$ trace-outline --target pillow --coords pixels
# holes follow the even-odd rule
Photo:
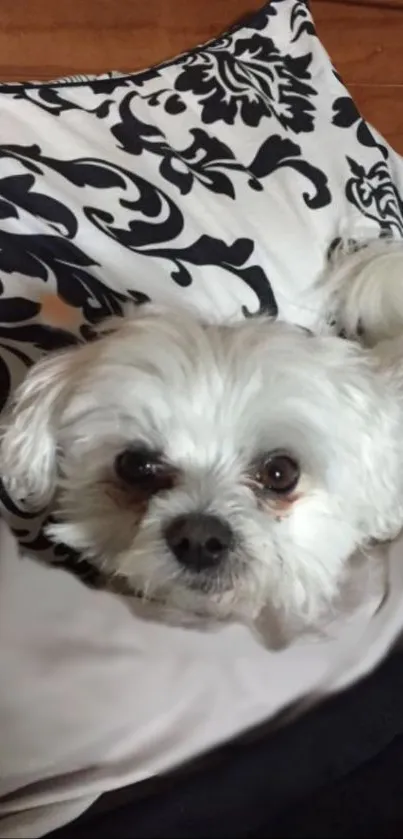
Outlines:
[[[107,74],[98,78],[72,78],[45,84],[6,84],[0,87],[0,396],[2,409],[29,365],[43,352],[90,338],[96,322],[120,311],[124,300],[193,303],[202,311],[245,317],[264,311],[309,327],[316,316],[305,300],[338,238],[403,234],[403,167],[400,159],[361,117],[318,40],[307,5],[301,0],[273,0],[247,21],[220,38],[148,71],[131,75]],[[305,695],[318,696],[350,682],[376,663],[396,634],[396,601],[386,603],[374,636],[371,618],[380,601],[364,603],[354,642],[344,626],[334,640],[274,654],[262,648],[244,627],[226,627],[214,634],[170,628],[131,615],[119,597],[88,589],[63,571],[15,561],[15,546],[1,523],[0,666],[4,676],[0,690],[0,718],[5,766],[0,770],[1,836],[22,835],[24,818],[32,835],[40,835],[85,809],[100,792],[161,772],[273,715]],[[60,546],[51,549],[43,535],[41,519],[15,507],[2,489],[3,514],[15,530],[24,551],[90,573]]]

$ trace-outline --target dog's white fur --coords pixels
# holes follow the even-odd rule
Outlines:
[[[108,573],[122,575],[133,588],[187,612],[253,621],[268,604],[285,625],[296,616],[312,626],[335,599],[352,553],[376,540],[393,539],[403,524],[403,337],[378,346],[378,341],[403,334],[403,245],[380,241],[339,261],[325,280],[322,297],[338,323],[354,339],[358,324],[373,350],[335,336],[312,336],[302,329],[260,318],[234,324],[203,324],[187,311],[160,311],[147,306],[113,324],[112,331],[95,342],[48,358],[35,365],[18,391],[1,445],[1,468],[4,481],[13,494],[39,507],[54,502],[57,522],[50,526],[51,537],[68,545]],[[225,566],[201,574],[181,568],[163,539],[164,529],[176,515],[197,511],[212,513],[229,524],[236,538]],[[131,501],[113,490],[115,456],[126,447],[138,442],[160,451],[181,477],[173,488],[152,496],[140,514]],[[278,449],[289,451],[301,464],[301,479],[289,504],[260,494],[248,476],[257,457]]]

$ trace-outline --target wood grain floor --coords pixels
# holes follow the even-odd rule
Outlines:
[[[403,155],[403,2],[399,0],[382,0],[378,2],[352,1],[322,2],[313,0],[312,5],[319,34],[339,72],[365,117],[380,131],[399,152]]]
[[[127,71],[144,67],[174,55],[215,35],[261,4],[262,0],[70,0],[69,4],[50,0],[0,0],[0,76],[3,80],[44,79],[76,72],[99,72],[113,68]],[[319,33],[336,66],[364,114],[403,155],[403,0],[312,0],[312,7]]]

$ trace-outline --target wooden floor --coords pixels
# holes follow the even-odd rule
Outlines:
[[[71,0],[65,3],[54,0],[0,0],[0,77],[4,80],[43,79],[76,72],[101,72],[106,69],[119,69],[126,71],[150,65],[214,36],[253,9],[262,4],[263,0]],[[403,155],[403,0],[312,0],[312,7],[319,33],[335,64],[365,115]]]

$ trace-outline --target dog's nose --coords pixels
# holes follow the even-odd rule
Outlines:
[[[176,517],[165,530],[165,538],[168,546],[181,565],[193,571],[202,571],[215,567],[223,560],[230,549],[233,541],[233,534],[231,528],[217,516],[195,513]]]

